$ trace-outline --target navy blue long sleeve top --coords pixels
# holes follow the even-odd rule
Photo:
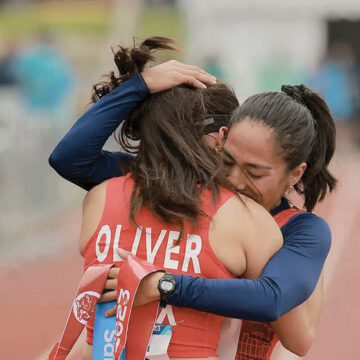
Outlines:
[[[175,275],[176,290],[169,298],[170,304],[182,307],[187,307],[224,316],[257,321],[273,321],[306,300],[313,292],[320,275],[331,244],[331,232],[326,222],[315,214],[303,212],[293,216],[281,229],[284,239],[284,245],[270,260],[264,269],[259,279],[210,279],[193,277],[185,275]],[[49,163],[62,177],[87,190],[109,178],[123,175],[118,164],[131,160],[131,156],[120,152],[115,153],[102,150],[106,141],[121,123],[123,119],[149,95],[149,91],[141,75],[139,74],[122,83],[111,93],[105,96],[89,108],[79,119],[55,148],[49,159]],[[281,205],[271,211],[273,215],[289,207],[288,203],[283,199]]]

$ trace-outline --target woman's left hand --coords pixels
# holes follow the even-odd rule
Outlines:
[[[151,302],[160,300],[160,294],[157,287],[159,280],[163,276],[163,272],[156,272],[148,275],[142,280],[137,291],[134,303],[134,306],[139,306],[147,304]],[[117,296],[117,280],[118,274],[120,269],[113,267],[110,271],[108,278],[105,285],[105,289],[112,290],[103,294],[98,302],[107,302],[111,301],[116,300]],[[125,260],[130,253],[131,252],[122,249],[118,249],[118,253],[121,258]],[[116,305],[113,308],[106,311],[104,315],[108,317],[116,315]]]

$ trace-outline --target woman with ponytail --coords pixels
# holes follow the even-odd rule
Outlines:
[[[284,237],[284,245],[271,259],[258,279],[207,279],[175,274],[176,290],[168,299],[169,304],[201,310],[225,316],[265,322],[261,323],[244,322],[238,350],[238,359],[255,356],[259,359],[268,358],[276,339],[267,321],[281,320],[272,324],[284,346],[299,355],[304,355],[310,347],[321,308],[321,282],[317,283],[330,247],[331,234],[325,221],[311,213],[316,202],[323,199],[328,190],[333,190],[335,181],[327,169],[335,148],[335,133],[332,118],[324,101],[306,87],[284,87],[282,92],[264,93],[249,98],[234,114],[229,129],[224,127],[229,119],[225,116],[214,116],[208,119],[204,130],[205,138],[215,146],[222,148],[228,177],[237,189],[260,202],[276,218]],[[95,97],[101,97],[77,122],[52,153],[50,163],[62,176],[87,190],[107,179],[123,174],[124,165],[129,164],[129,155],[102,151],[104,143],[125,117],[140,105],[149,95],[185,83],[201,89],[214,83],[214,79],[199,68],[172,61],[143,71],[139,74],[120,73],[121,81],[113,79],[119,85],[110,92],[111,85],[105,84],[105,90],[96,88]],[[159,274],[147,278],[143,284],[141,298],[142,303],[159,299],[157,285]],[[293,188],[304,196],[307,213],[291,209],[286,196]],[[102,297],[104,301],[115,299],[116,294],[113,290]],[[306,324],[300,332],[294,321],[286,321],[294,318]],[[253,337],[260,332],[264,334],[263,340]],[[108,289],[114,288],[113,280],[109,280]]]
[[[262,284],[270,284],[273,293],[280,297],[275,303],[274,314],[282,314],[281,308],[286,301],[295,305],[296,297],[311,296],[306,302],[272,323],[272,329],[268,324],[244,321],[242,327],[238,346],[237,359],[246,359],[249,354],[261,359],[267,359],[270,355],[278,337],[286,348],[300,356],[304,356],[311,346],[322,305],[322,278],[314,291],[308,285],[312,280],[315,285],[330,247],[331,235],[326,222],[311,212],[317,203],[325,198],[328,191],[333,191],[336,185],[336,180],[327,169],[335,150],[335,125],[328,106],[320,96],[302,84],[298,86],[283,86],[281,92],[269,92],[257,94],[250,97],[234,112],[228,128],[220,128],[217,142],[221,143],[229,179],[241,193],[255,199],[271,212],[281,228],[284,239],[284,246],[271,260],[264,270],[260,279]],[[303,196],[306,212],[291,208],[286,198],[292,190]],[[303,323],[304,319],[307,323],[300,332],[297,324]],[[192,306],[200,310],[200,302]],[[253,321],[255,314],[248,318]],[[271,298],[271,291],[267,296]]]

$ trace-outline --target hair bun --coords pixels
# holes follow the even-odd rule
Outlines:
[[[169,44],[175,44],[176,42],[175,40],[170,38],[159,36],[155,36],[146,39],[141,43],[139,47],[142,48],[146,47],[149,50],[157,50],[161,49],[166,50],[178,50]]]
[[[306,101],[308,98],[312,96],[313,92],[308,87],[303,84],[301,84],[300,83],[299,88],[302,94],[303,99]]]
[[[300,88],[301,84],[300,86],[282,85],[281,88],[281,90],[293,99],[299,103],[306,106],[305,99],[302,91]]]
[[[140,45],[130,48],[119,46],[116,51],[112,48],[115,64],[118,70],[118,76],[113,72],[108,73],[106,80],[98,83],[93,86],[92,98],[92,102],[95,102],[105,95],[109,93],[123,81],[127,80],[130,77],[143,71],[147,63],[155,60],[153,53],[157,50],[178,50],[172,46],[175,42],[174,40],[166,37],[157,36],[145,39]]]

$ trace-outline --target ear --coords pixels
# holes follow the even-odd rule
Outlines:
[[[218,142],[221,147],[223,146],[226,140],[228,133],[228,127],[224,126],[223,126],[219,129],[218,136]]]
[[[306,169],[307,165],[305,162],[302,162],[301,164],[297,166],[294,170],[291,171],[287,181],[288,185],[289,186],[293,186],[297,184],[301,179]]]

